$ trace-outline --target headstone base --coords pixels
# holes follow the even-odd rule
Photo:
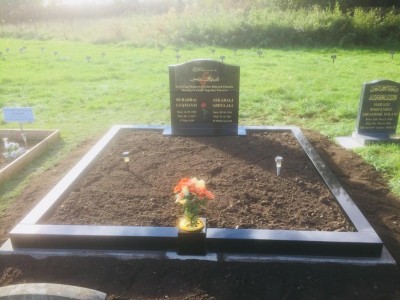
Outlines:
[[[352,149],[364,147],[364,145],[359,142],[354,138],[351,136],[342,136],[340,137],[335,137],[335,141],[342,147],[345,149]]]
[[[354,132],[352,136],[357,142],[363,145],[367,145],[377,143],[400,143],[400,137],[396,135],[380,134],[373,134],[365,135]]]
[[[178,234],[178,252],[177,250],[178,255],[207,255],[206,242],[206,234],[207,226],[205,217],[201,219],[205,225],[201,231],[197,232],[189,232],[179,229]]]
[[[186,132],[184,131],[178,132],[173,132],[172,127],[168,127],[164,129],[163,134],[168,136],[170,135],[175,136],[173,135],[180,136],[215,136],[214,132],[211,131],[201,130],[196,131],[192,130]],[[223,133],[218,135],[218,136],[222,136],[226,135],[233,136],[245,136],[247,135],[245,127],[238,126],[237,132],[221,132]]]

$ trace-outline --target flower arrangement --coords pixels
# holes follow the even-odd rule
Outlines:
[[[176,203],[182,205],[184,209],[184,219],[182,219],[180,223],[180,227],[184,227],[185,230],[190,230],[190,228],[195,228],[200,227],[201,230],[204,226],[204,223],[201,228],[201,221],[199,218],[199,214],[200,210],[204,207],[207,201],[215,198],[215,196],[209,191],[206,188],[204,180],[199,180],[195,177],[191,178],[182,178],[179,182],[174,188],[174,192],[176,195]]]
[[[200,104],[203,117],[204,120],[206,120],[208,112],[206,108],[207,108],[207,104],[204,102],[203,102]]]
[[[21,147],[20,146],[18,143],[8,141],[8,138],[3,138],[3,140],[5,152],[3,152],[3,154],[4,158],[9,159],[11,159],[16,158],[25,153],[25,148]]]

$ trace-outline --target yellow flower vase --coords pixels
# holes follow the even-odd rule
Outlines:
[[[197,220],[195,224],[191,224],[190,220],[186,218],[181,218],[179,221],[178,227],[182,230],[184,231],[191,232],[197,232],[201,231],[204,227],[205,225],[203,221],[199,218]]]

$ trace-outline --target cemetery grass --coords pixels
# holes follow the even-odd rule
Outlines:
[[[0,286],[32,282],[46,282],[76,285],[103,291],[108,295],[108,299],[276,299],[400,299],[400,273],[398,267],[367,267],[324,264],[249,263],[160,260],[130,260],[126,261],[109,258],[79,257],[53,257],[42,259],[36,259],[25,256],[4,257],[0,258]],[[345,188],[382,239],[390,252],[399,264],[400,260],[400,233],[398,224],[400,223],[400,202],[390,191],[386,182],[374,168],[367,164],[354,152],[344,150],[322,135],[314,131],[305,131],[306,136]],[[0,220],[1,242],[5,241],[9,231],[62,177],[95,143],[95,139],[84,142],[72,151],[58,164],[47,170],[40,176],[33,179]],[[156,146],[154,152],[149,150],[147,154],[150,159],[161,150]],[[156,141],[148,140],[150,146]]]
[[[0,106],[33,106],[36,121],[32,124],[27,124],[25,128],[60,129],[63,141],[56,151],[52,152],[46,164],[33,163],[28,169],[0,188],[0,214],[23,188],[29,179],[57,162],[80,143],[87,139],[100,137],[112,124],[169,124],[170,112],[169,108],[168,65],[176,64],[176,55],[180,56],[179,63],[198,58],[218,59],[223,54],[226,58],[224,62],[241,66],[241,81],[239,121],[245,125],[296,125],[302,128],[314,129],[330,137],[350,134],[354,129],[362,83],[378,79],[398,80],[399,55],[391,59],[387,52],[361,49],[346,50],[340,49],[238,49],[236,54],[230,49],[214,47],[199,47],[189,46],[176,52],[176,47],[167,47],[162,52],[157,48],[137,48],[127,43],[100,45],[78,42],[50,40],[46,41],[11,39],[0,39]],[[356,151],[383,173],[395,193],[400,194],[400,154],[397,145],[380,145]],[[2,123],[1,128],[14,128],[19,125]],[[338,57],[333,64],[331,59],[333,53]]]

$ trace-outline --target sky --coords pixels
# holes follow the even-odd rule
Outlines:
[[[109,4],[113,2],[113,0],[58,0],[57,2],[62,4],[65,5],[71,5],[75,6],[84,5],[88,5],[95,4],[93,5]],[[44,5],[46,6],[51,1],[49,0],[43,0]],[[139,2],[147,1],[151,1],[149,0],[139,0]]]
[[[91,4],[107,4],[112,2],[112,0],[62,0],[63,4],[74,5]]]
[[[63,4],[68,5],[78,5],[95,4],[107,4],[112,3],[112,0],[63,0],[59,1]],[[48,1],[44,0],[45,4],[49,2]]]

